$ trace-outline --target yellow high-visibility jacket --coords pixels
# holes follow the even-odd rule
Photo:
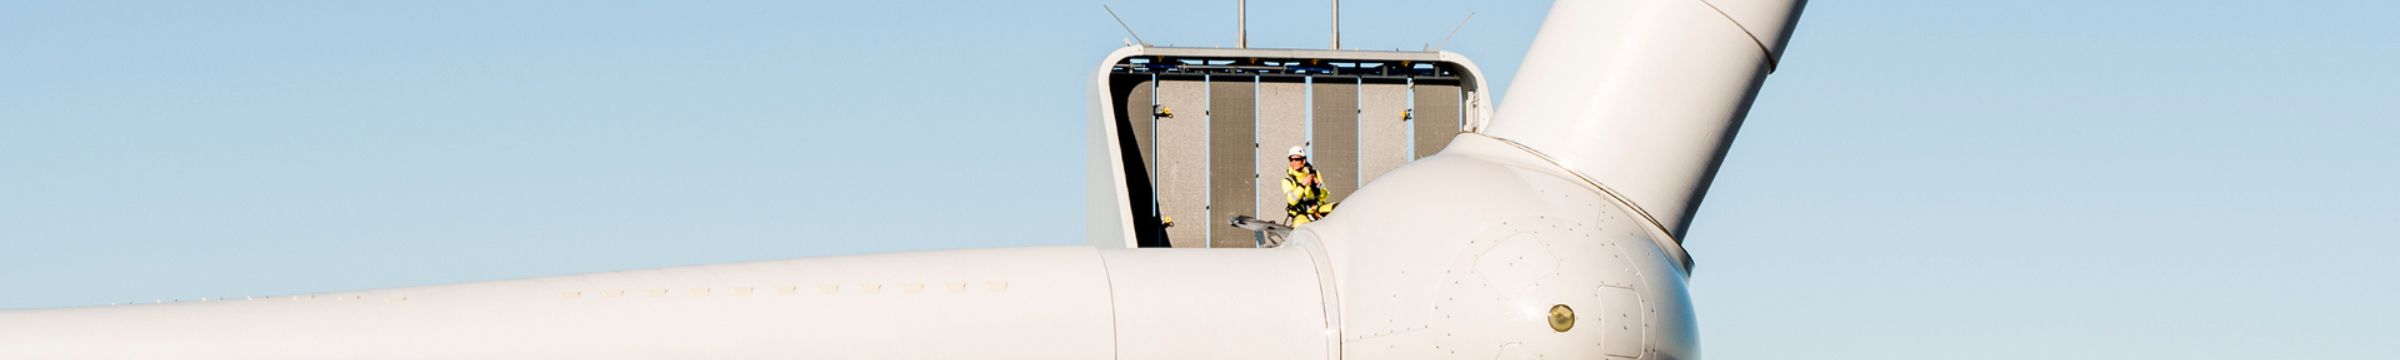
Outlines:
[[[1321,219],[1332,211],[1336,204],[1328,201],[1329,193],[1320,185],[1304,185],[1303,178],[1317,178],[1321,184],[1322,179],[1313,169],[1307,170],[1287,169],[1286,177],[1282,181],[1282,188],[1285,194],[1287,218],[1290,225],[1299,225]]]

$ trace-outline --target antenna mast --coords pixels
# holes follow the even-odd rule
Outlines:
[[[1146,47],[1150,46],[1150,44],[1143,40],[1116,14],[1107,6],[1103,4],[1104,10],[1108,11],[1113,18],[1127,31],[1129,35],[1133,37],[1136,42]]]
[[[1246,16],[1246,0],[1237,0],[1237,48],[1247,49]]]
[[[1339,18],[1339,0],[1332,0],[1332,22],[1331,45],[1332,50],[1341,50]]]
[[[1471,20],[1475,13],[1471,12],[1462,22],[1437,45],[1433,47],[1428,51],[1433,52],[1439,52],[1442,47],[1447,45],[1446,44],[1466,23]]]

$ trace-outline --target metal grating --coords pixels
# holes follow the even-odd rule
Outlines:
[[[1238,75],[1212,75],[1209,79],[1208,153],[1209,159],[1209,204],[1206,222],[1194,224],[1209,228],[1209,247],[1254,247],[1253,233],[1227,227],[1223,222],[1255,208],[1256,154],[1258,150],[1256,125],[1256,76]]]
[[[1406,78],[1368,78],[1361,86],[1359,132],[1360,141],[1359,176],[1354,181],[1363,184],[1410,161],[1409,134],[1411,122],[1406,120],[1403,115],[1409,108],[1409,91]]]
[[[1161,214],[1175,225],[1165,228],[1171,247],[1205,247],[1210,223],[1207,208],[1208,174],[1208,87],[1203,77],[1160,75],[1157,90],[1157,103],[1174,115],[1157,118],[1156,136],[1158,143],[1157,195]]]
[[[1463,100],[1457,80],[1440,80],[1418,79],[1414,85],[1415,95],[1415,153],[1413,158],[1423,158],[1437,153],[1458,135],[1463,125],[1461,121],[1461,104]]]
[[[1291,147],[1301,145],[1309,141],[1308,135],[1309,97],[1305,76],[1262,76],[1259,87],[1259,123],[1257,162],[1256,210],[1250,215],[1263,219],[1284,221],[1284,195],[1280,185],[1289,164],[1285,159]]]
[[[1337,202],[1344,199],[1358,188],[1358,92],[1358,78],[1343,76],[1319,76],[1314,78],[1312,101],[1311,141],[1313,146],[1310,156],[1312,163],[1326,183],[1329,200]]]
[[[1118,109],[1114,125],[1127,188],[1120,196],[1132,203],[1135,241],[1141,247],[1252,247],[1257,242],[1250,231],[1228,227],[1225,222],[1237,214],[1284,221],[1281,180],[1284,175],[1286,150],[1297,144],[1311,144],[1310,158],[1326,180],[1331,201],[1343,201],[1377,177],[1440,150],[1463,126],[1464,95],[1456,65],[1398,60],[1359,60],[1156,56],[1131,58],[1112,66],[1108,87]]]

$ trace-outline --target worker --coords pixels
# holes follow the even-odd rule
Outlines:
[[[1306,154],[1307,145],[1292,147],[1287,156],[1289,163],[1286,176],[1282,182],[1282,188],[1285,194],[1288,224],[1295,226],[1322,219],[1332,211],[1336,204],[1330,201],[1328,192],[1324,188],[1322,178],[1308,161]]]

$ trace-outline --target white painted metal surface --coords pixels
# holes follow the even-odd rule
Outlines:
[[[0,359],[624,359],[905,358],[928,359],[1107,359],[1115,357],[1110,285],[1100,254],[1087,245],[844,256],[642,270],[423,287],[147,305],[0,311]]]
[[[1323,335],[1328,328],[1316,272],[1307,250],[1297,247],[1270,249],[1211,249],[1161,248],[1100,250],[1107,263],[1116,310],[1117,357],[1121,359],[1329,359]]]
[[[1677,237],[1683,234],[1775,57],[1799,12],[1800,0],[1619,0],[1615,1],[1557,1],[1528,53],[1504,103],[1486,133],[1522,143],[1619,192]]]
[[[1692,359],[1698,354],[1678,245],[1596,186],[1513,144],[1480,134],[1460,136],[1444,153],[1404,166],[1356,195],[1336,216],[1300,227],[1293,238],[1324,243],[1340,289],[1345,357],[1366,359],[1407,358],[1488,359],[1508,350],[1537,358],[1604,358],[1613,333],[1620,344],[1635,334],[1633,358]],[[1564,304],[1590,316],[1570,332],[1554,332],[1545,324],[1547,308]],[[1630,292],[1644,301],[1610,301],[1603,290]],[[1609,322],[1604,314],[1629,314]],[[1614,325],[1624,331],[1604,331]]]
[[[1798,3],[1744,2],[1723,13],[1698,0],[1560,1],[1529,55],[1509,107],[1482,133],[1461,134],[1444,152],[1393,170],[1348,199],[1332,217],[1297,228],[1286,247],[1270,249],[1129,249],[1122,184],[1111,156],[1093,156],[1093,204],[1095,211],[1090,240],[1096,245],[942,251],[815,258],[658,269],[410,288],[169,304],[0,311],[0,359],[789,359],[1224,359],[1698,359],[1699,351],[1687,289],[1688,259],[1670,233],[1683,227],[1778,45],[1729,46],[1749,40],[1735,21],[1792,20]],[[1575,308],[1573,327],[1555,331],[1550,307]],[[1651,220],[1637,204],[1684,213],[1684,218]],[[1095,152],[1118,142],[1094,126]],[[1104,93],[1094,92],[1094,120],[1109,112]],[[1145,50],[1130,47],[1111,55],[1106,64]]]

